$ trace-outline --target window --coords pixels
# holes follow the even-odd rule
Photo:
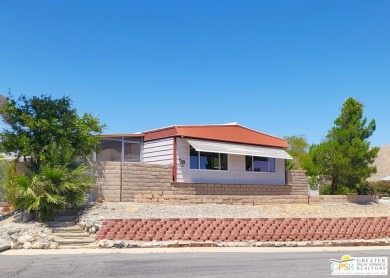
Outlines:
[[[101,150],[97,155],[97,161],[121,161],[121,155],[122,143],[123,142],[114,140],[106,139],[102,139],[101,142]]]
[[[110,138],[101,138],[101,148],[99,153],[97,153],[96,159],[99,163],[99,161],[119,161],[136,162],[140,162],[141,152],[141,138],[135,137],[114,137]]]
[[[252,156],[247,156],[245,157],[246,163],[246,171],[251,172],[270,172],[275,173],[276,170],[275,165],[275,158],[262,157]]]
[[[140,160],[140,144],[138,143],[129,143],[125,141],[124,144],[124,161],[135,162],[141,161]]]
[[[190,148],[190,169],[194,169],[215,170],[228,170],[228,163],[227,154],[222,153],[200,152],[196,151],[191,145]]]

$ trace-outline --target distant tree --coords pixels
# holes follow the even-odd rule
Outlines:
[[[47,158],[49,145],[54,141],[67,145],[74,151],[75,155],[82,159],[88,159],[91,153],[96,149],[99,144],[99,138],[93,135],[102,132],[104,125],[100,124],[99,120],[88,113],[86,113],[79,117],[76,110],[72,107],[70,97],[63,97],[59,99],[53,99],[49,96],[43,95],[39,97],[27,97],[23,95],[16,100],[12,96],[0,98],[0,116],[9,127],[0,132],[0,151],[16,153],[20,157],[30,157],[32,165],[36,168]]]
[[[327,180],[331,180],[331,194],[336,194],[340,184],[351,189],[356,189],[372,174],[376,172],[376,168],[371,166],[375,159],[379,150],[377,147],[371,148],[370,143],[367,139],[372,135],[376,128],[375,120],[373,119],[367,125],[367,119],[363,117],[363,105],[354,98],[347,98],[344,103],[339,116],[334,122],[334,126],[329,131],[325,139],[320,144],[311,146],[309,150],[310,158],[305,165],[305,167],[309,174],[313,176],[320,176]]]
[[[289,148],[288,146],[287,151],[293,158],[293,160],[286,160],[286,165],[287,169],[292,169],[299,170],[303,169],[304,162],[308,157],[309,145],[307,141],[305,136],[301,135],[294,135],[290,136],[285,136],[284,139],[288,141]]]

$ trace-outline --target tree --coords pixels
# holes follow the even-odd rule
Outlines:
[[[52,141],[59,142],[68,146],[74,150],[76,157],[87,160],[99,144],[99,138],[93,135],[102,132],[104,125],[100,124],[98,119],[87,113],[80,117],[78,115],[76,109],[72,108],[70,97],[63,97],[59,99],[53,99],[49,96],[43,95],[39,97],[27,97],[23,95],[16,100],[10,95],[7,99],[1,98],[0,113],[4,122],[10,127],[0,132],[0,150],[7,152],[14,152],[20,157],[30,157],[31,163],[34,168],[38,170],[41,162],[47,159],[48,151],[48,147]]]
[[[309,144],[308,144],[305,136],[301,135],[297,136],[298,135],[295,135],[291,136],[285,136],[284,139],[288,141],[289,148],[288,146],[287,151],[293,158],[293,160],[286,160],[286,165],[287,169],[292,169],[299,170],[303,169],[304,162],[308,157]]]
[[[344,103],[339,116],[334,122],[334,126],[329,131],[326,137],[320,144],[311,146],[309,150],[310,160],[306,163],[305,167],[310,175],[319,175],[331,181],[331,193],[335,194],[340,184],[351,189],[356,189],[372,174],[376,172],[376,168],[371,166],[375,159],[379,150],[377,147],[371,148],[370,143],[367,139],[372,135],[376,128],[375,120],[373,118],[367,125],[367,119],[363,115],[363,105],[354,98],[347,98]]]
[[[90,171],[90,164],[88,164],[92,152],[97,149],[100,143],[100,139],[94,135],[100,133],[104,126],[90,114],[86,113],[81,117],[78,116],[76,109],[72,108],[71,101],[67,96],[59,99],[53,99],[49,96],[31,97],[21,96],[17,101],[11,97],[5,98],[0,98],[0,115],[9,128],[0,132],[0,151],[16,153],[18,157],[24,157],[29,170],[16,174],[15,167],[10,169],[6,184],[8,201],[16,210],[28,210],[34,212],[39,220],[50,220],[58,210],[83,205],[86,199],[86,194],[94,184]]]

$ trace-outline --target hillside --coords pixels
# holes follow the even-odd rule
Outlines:
[[[373,175],[368,179],[371,181],[376,181],[380,179],[390,175],[390,145],[385,145],[381,147],[380,148],[380,152],[379,150],[378,156],[374,163],[374,164],[377,168],[377,173]]]

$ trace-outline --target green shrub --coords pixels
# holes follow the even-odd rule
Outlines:
[[[359,195],[374,195],[375,193],[375,191],[373,187],[367,182],[362,182],[364,183],[359,184],[356,188]]]
[[[352,190],[345,186],[341,185],[339,185],[337,191],[336,190],[336,195],[344,195],[357,193],[356,190]],[[331,186],[330,184],[326,184],[321,186],[319,191],[320,195],[332,195],[331,192]]]

